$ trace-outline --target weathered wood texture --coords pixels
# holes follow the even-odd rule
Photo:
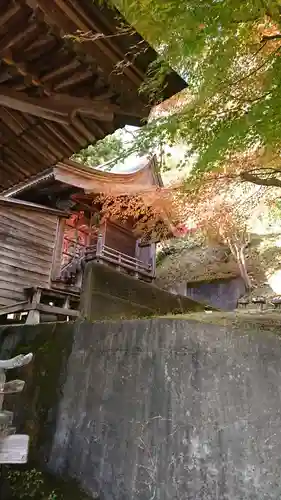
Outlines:
[[[44,214],[20,208],[0,207],[0,307],[16,304],[18,302],[23,301],[25,297],[24,288],[30,286],[39,286],[48,287],[50,283],[54,247],[58,220],[58,215]]]
[[[105,241],[105,245],[118,251],[128,255],[132,257],[135,257],[136,242],[136,238],[131,231],[128,230],[119,225],[114,223],[109,222],[106,224]]]
[[[155,271],[156,263],[156,246],[153,242],[149,245],[143,246],[138,246],[137,249],[137,253],[136,257],[140,260],[146,264],[151,265],[152,265],[154,271]]]
[[[148,96],[140,95],[138,90],[145,77],[149,65],[158,56],[139,35],[128,33],[118,37],[119,28],[126,25],[117,12],[93,0],[66,1],[56,0],[1,0],[0,5],[0,133],[1,137],[0,188],[5,189],[56,164],[91,143],[103,138],[125,124],[139,124],[149,113],[152,104]],[[166,98],[183,89],[186,84],[172,71],[168,76],[162,97]],[[91,34],[93,38],[84,43],[77,42],[77,30]]]

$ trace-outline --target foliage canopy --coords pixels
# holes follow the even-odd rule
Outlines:
[[[82,149],[79,153],[75,154],[72,158],[76,161],[85,165],[95,167],[115,159],[120,155],[123,149],[123,144],[122,140],[119,136],[115,135],[107,135],[104,139],[97,142],[96,144],[90,145],[86,148]]]
[[[179,97],[182,105],[170,115],[153,121],[139,133],[137,148],[153,148],[158,141],[166,143],[183,140],[197,156],[196,173],[220,168],[235,154],[241,155],[247,169],[243,156],[245,152],[255,151],[258,159],[265,153],[273,157],[272,170],[262,176],[263,181],[274,178],[281,170],[280,161],[281,95],[280,91],[281,79],[281,33],[279,29],[281,17],[281,6],[279,0],[205,0],[201,1],[195,0],[113,0],[116,6],[144,37],[158,50],[163,60],[167,61],[186,78],[189,86],[185,96]],[[251,181],[259,180],[258,173],[250,171]],[[154,76],[152,82],[158,81]]]

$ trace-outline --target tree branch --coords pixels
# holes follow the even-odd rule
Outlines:
[[[281,33],[277,33],[273,35],[264,35],[261,40],[261,42],[265,42],[278,39],[281,39]]]
[[[244,181],[250,182],[255,184],[258,185],[276,187],[281,187],[281,179],[279,179],[275,176],[270,177],[266,178],[263,178],[250,172],[241,172],[240,175],[241,179]]]

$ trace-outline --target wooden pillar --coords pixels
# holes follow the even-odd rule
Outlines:
[[[149,248],[150,262],[150,263],[152,267],[152,277],[155,278],[156,274],[156,245],[155,243],[151,243]]]
[[[140,239],[136,240],[135,251],[135,258],[139,260],[140,260],[140,249],[139,244],[140,240],[138,240]],[[135,278],[139,279],[138,266],[138,262],[136,265],[136,269],[134,274]]]
[[[97,240],[97,244],[96,255],[98,259],[102,254],[103,244],[103,235],[100,233],[98,236]]]
[[[58,220],[55,245],[53,255],[53,257],[51,279],[54,280],[58,279],[60,277],[62,260],[63,249],[63,245],[66,219],[64,218],[63,218]]]
[[[136,240],[135,251],[135,257],[136,259],[140,259],[140,248],[139,246],[140,240],[138,240],[140,239]]]
[[[105,221],[100,227],[99,233],[102,235],[102,242],[104,246],[106,242],[106,240],[107,223],[106,219]]]
[[[39,324],[40,322],[40,313],[36,308],[39,303],[40,303],[42,290],[40,289],[35,289],[31,300],[31,307],[32,307],[28,314],[26,321],[26,324]]]

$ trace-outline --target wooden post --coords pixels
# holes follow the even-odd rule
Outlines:
[[[151,243],[149,249],[150,257],[150,261],[152,278],[155,278],[156,274],[156,245],[155,243]]]
[[[39,324],[40,322],[40,311],[36,309],[38,304],[40,303],[42,290],[40,289],[35,289],[35,290],[32,297],[31,304],[32,307],[28,314],[26,321],[26,324]]]
[[[103,236],[100,232],[97,239],[97,246],[96,255],[98,259],[102,254],[103,244]]]
[[[138,262],[136,262],[136,263],[135,278],[138,279],[139,277],[138,266]]]
[[[135,258],[138,259],[139,259],[140,255],[140,249],[139,244],[140,240],[138,240],[140,239],[136,240],[135,251]]]
[[[140,255],[139,240],[140,242],[139,238],[137,241],[136,239],[135,252],[135,258],[139,260]],[[137,280],[139,278],[138,267],[138,262],[136,262],[136,269],[134,275]]]
[[[65,218],[58,220],[56,235],[55,245],[53,253],[53,260],[52,265],[51,280],[55,280],[59,278],[60,278],[61,269],[62,265],[63,245],[65,226],[65,222],[66,222]]]
[[[76,285],[79,288],[81,288],[83,279],[83,274],[82,270],[80,271],[79,272],[77,276]]]
[[[40,322],[40,312],[37,310],[33,309],[29,311],[27,317],[25,324],[34,325],[39,324]]]
[[[71,296],[67,295],[64,300],[63,305],[63,309],[70,309],[70,297]],[[65,321],[65,316],[58,316],[58,320],[61,321]],[[67,320],[68,322],[69,318],[67,315]]]
[[[118,253],[118,264],[117,269],[120,273],[121,269],[121,262],[122,258],[121,260],[121,255],[122,254]]]

